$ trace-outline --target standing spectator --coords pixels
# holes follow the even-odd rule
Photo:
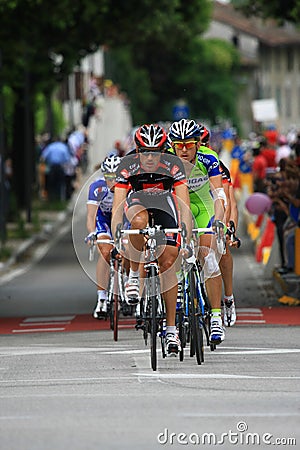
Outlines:
[[[292,147],[294,153],[294,157],[295,163],[299,168],[300,166],[300,132],[299,134],[298,132],[297,137]]]
[[[89,83],[89,89],[87,93],[83,110],[82,121],[83,125],[86,129],[89,125],[90,118],[95,114],[97,108],[99,109],[102,104],[103,95],[100,88],[97,77],[96,78],[92,72]]]
[[[125,150],[122,145],[121,141],[117,140],[114,144],[114,148],[109,152],[107,156],[110,157],[114,156],[123,157],[125,154]]]
[[[288,201],[279,195],[281,186],[285,180],[286,174],[285,176],[286,159],[282,158],[279,163],[279,171],[269,176],[267,182],[267,193],[272,200],[272,206],[271,210],[272,220],[276,227],[276,231],[278,239],[281,265],[278,272],[285,271],[286,267],[286,260],[284,246],[284,229],[283,231],[284,224],[288,216],[287,210],[288,208]],[[277,197],[281,197],[279,202]]]
[[[267,173],[274,173],[276,169],[277,165],[276,160],[276,148],[268,143],[268,142],[263,136],[260,141],[261,145],[261,147],[260,154],[266,159],[267,163],[267,167],[266,169]]]
[[[254,192],[260,192],[264,193],[266,189],[265,182],[266,176],[267,162],[265,158],[261,153],[261,143],[259,141],[252,143],[252,150],[254,161],[253,159],[252,170],[253,180]]]
[[[277,148],[275,161],[278,166],[280,160],[283,158],[289,158],[291,155],[292,150],[288,143],[287,139],[284,135],[280,135],[278,141],[278,146]]]
[[[49,201],[64,201],[66,197],[65,165],[70,162],[71,158],[70,152],[67,144],[58,139],[56,139],[45,147],[41,155],[41,160],[45,162],[47,166],[48,170],[47,184],[48,196]]]

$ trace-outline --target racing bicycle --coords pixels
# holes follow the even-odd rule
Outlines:
[[[160,225],[148,226],[143,229],[133,229],[125,230],[121,229],[121,225],[117,225],[116,240],[120,242],[123,235],[141,234],[145,237],[144,256],[144,263],[145,277],[142,296],[139,307],[141,316],[139,322],[138,328],[142,330],[146,346],[150,337],[150,348],[151,366],[154,372],[157,370],[157,337],[160,338],[162,357],[166,358],[166,347],[165,343],[166,329],[166,317],[165,304],[161,294],[159,274],[159,265],[157,259],[157,247],[164,241],[166,233],[181,233],[181,228],[168,228],[162,229]]]

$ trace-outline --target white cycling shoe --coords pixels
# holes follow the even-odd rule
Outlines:
[[[93,313],[93,317],[96,319],[101,319],[106,316],[107,310],[107,300],[105,299],[99,299],[97,302],[96,306]]]
[[[224,300],[223,303],[223,317],[224,325],[227,327],[233,326],[236,322],[236,311],[234,299],[230,300]]]
[[[125,285],[125,300],[128,305],[136,305],[138,304],[140,300],[139,287],[140,286],[139,279],[138,277],[129,277],[128,280]]]

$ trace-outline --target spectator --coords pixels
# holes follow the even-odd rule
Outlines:
[[[66,143],[58,139],[56,139],[45,147],[41,155],[41,160],[45,162],[47,166],[48,174],[47,179],[47,183],[48,199],[51,201],[64,201],[66,198],[66,191],[65,168],[66,164],[70,163],[71,157],[68,146]]]
[[[278,166],[280,160],[283,158],[289,158],[291,155],[292,150],[288,143],[287,139],[284,135],[280,135],[278,141],[278,146],[277,148],[275,161]]]
[[[279,271],[284,271],[286,268],[286,262],[284,246],[284,229],[283,231],[284,224],[288,216],[287,211],[288,205],[288,201],[282,198],[280,200],[284,203],[278,202],[278,197],[280,190],[281,186],[285,179],[285,174],[286,160],[282,159],[279,163],[279,170],[277,173],[269,175],[267,182],[267,193],[272,200],[271,216],[274,223],[276,227],[276,231],[278,239],[281,265]]]
[[[258,140],[252,144],[252,153],[254,158],[253,162],[252,167],[253,182],[254,192],[260,192],[264,193],[266,189],[265,181],[266,177],[267,162],[265,158],[261,153],[261,148],[262,144]]]
[[[117,140],[114,144],[114,148],[107,154],[108,157],[115,156],[123,157],[125,154],[125,150],[122,145],[121,141]]]
[[[277,202],[281,208],[285,211],[287,218],[283,226],[284,241],[284,245],[286,265],[279,270],[280,273],[286,273],[294,270],[295,260],[295,231],[299,223],[300,215],[300,170],[294,161],[287,161],[285,169],[285,180],[281,183],[281,187],[277,190],[277,195],[273,197],[273,200]]]
[[[292,149],[294,153],[295,163],[299,168],[300,166],[300,132],[299,134],[298,132],[297,137],[293,145],[292,144]]]
[[[102,105],[102,101],[103,95],[100,88],[98,80],[91,71],[91,75],[89,83],[89,88],[85,100],[83,109],[82,122],[83,125],[86,129],[89,125],[90,118],[96,113],[97,108],[99,109],[100,105]]]
[[[266,170],[267,174],[270,173],[274,173],[276,170],[277,165],[276,160],[276,148],[268,143],[267,139],[263,138],[262,137],[260,141],[261,145],[261,152],[260,150],[261,155],[265,158],[267,162],[267,166]]]

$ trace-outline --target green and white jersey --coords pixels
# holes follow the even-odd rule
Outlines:
[[[210,187],[210,177],[221,175],[219,167],[219,160],[218,156],[214,151],[203,146],[201,146],[197,152],[195,164],[187,178],[191,204],[191,208],[197,227],[206,227],[211,225],[214,217],[214,203],[212,193]]]

